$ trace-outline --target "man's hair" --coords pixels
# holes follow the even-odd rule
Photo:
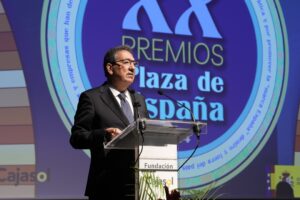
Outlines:
[[[117,52],[125,50],[126,51],[131,52],[129,53],[133,54],[132,50],[129,46],[125,45],[120,45],[122,46],[119,46],[109,49],[106,53],[104,57],[103,64],[105,76],[108,77],[108,73],[106,67],[107,64],[110,63],[112,64],[116,62],[115,56]]]

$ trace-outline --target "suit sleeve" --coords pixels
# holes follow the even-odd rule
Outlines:
[[[76,113],[74,119],[74,124],[71,130],[70,144],[71,144],[73,148],[78,149],[87,149],[96,148],[102,146],[104,141],[105,129],[95,128],[94,122],[95,114],[95,108],[93,102],[89,96],[85,93],[82,93],[79,99],[79,100]]]

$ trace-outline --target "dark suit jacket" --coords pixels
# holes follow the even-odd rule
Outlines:
[[[128,170],[133,167],[134,161],[134,150],[112,150],[108,151],[104,150],[103,142],[105,142],[105,129],[111,127],[115,127],[121,130],[125,128],[129,123],[126,117],[123,113],[117,101],[110,90],[107,84],[103,84],[102,86],[85,91],[81,94],[74,120],[74,124],[72,128],[72,133],[70,138],[70,142],[73,147],[77,149],[90,149],[91,155],[91,160],[87,184],[85,194],[86,196],[97,197],[109,195],[108,193],[117,192],[122,189],[117,187],[121,187],[129,181]],[[140,117],[148,117],[148,113],[146,107],[145,100],[143,96],[137,93],[131,93],[132,102],[139,102],[141,106],[138,109]],[[136,120],[137,117],[136,108],[134,115]]]

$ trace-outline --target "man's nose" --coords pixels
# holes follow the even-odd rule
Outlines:
[[[130,62],[130,64],[129,69],[134,70],[135,68],[134,62]]]

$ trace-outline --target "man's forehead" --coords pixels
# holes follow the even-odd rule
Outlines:
[[[115,57],[117,59],[133,59],[133,54],[132,56],[131,52],[125,50],[121,50],[121,51],[116,52]]]

